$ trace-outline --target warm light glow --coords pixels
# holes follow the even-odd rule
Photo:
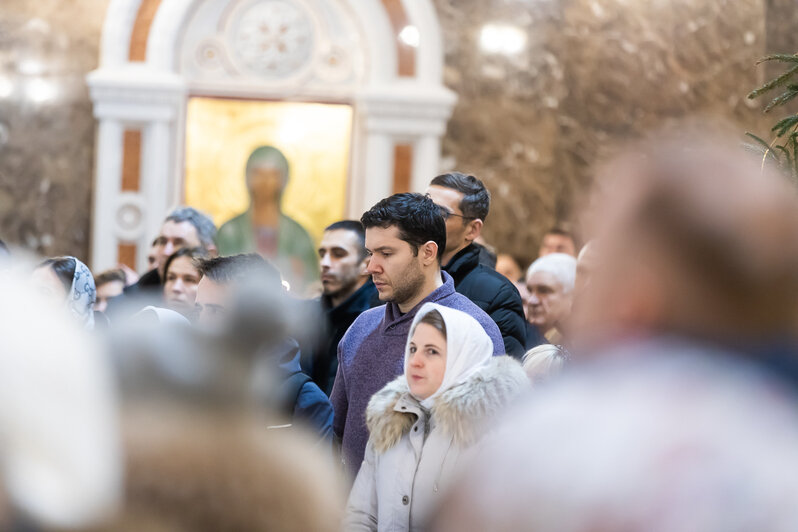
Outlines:
[[[14,84],[11,79],[6,76],[0,76],[0,99],[5,99],[11,97],[14,91]]]
[[[34,59],[22,59],[17,64],[17,71],[24,75],[33,76],[42,75],[45,71],[45,67],[44,63],[38,60]]]
[[[282,211],[301,224],[318,243],[325,226],[343,218],[345,210],[352,114],[351,106],[234,100],[207,98],[191,98],[188,105],[186,151],[185,199],[187,204],[209,213],[218,226],[245,210],[249,203],[244,174],[245,163],[252,150],[261,145],[272,145],[284,152],[291,169],[290,181],[282,197]]]
[[[523,49],[526,44],[527,37],[524,31],[517,27],[508,25],[488,24],[482,27],[480,35],[480,45],[484,52],[511,55],[519,53]]]
[[[56,98],[59,91],[59,87],[55,82],[40,78],[33,78],[26,82],[24,93],[27,99],[36,104],[42,104],[50,102]]]
[[[399,34],[400,40],[409,46],[414,47],[418,47],[420,42],[420,33],[417,27],[412,25],[408,25],[403,28]]]

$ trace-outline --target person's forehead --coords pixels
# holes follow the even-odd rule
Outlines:
[[[544,236],[544,240],[547,244],[552,245],[573,244],[573,240],[570,236],[559,234],[553,233],[549,233]]]
[[[202,303],[222,304],[226,298],[227,294],[227,287],[224,285],[213,281],[205,275],[200,281],[197,288],[197,302]]]
[[[59,289],[63,289],[63,285],[54,270],[49,266],[42,266],[35,269],[32,274],[32,282],[50,287],[55,287]]]
[[[398,227],[394,225],[386,228],[380,227],[373,227],[366,229],[366,247],[371,250],[385,246],[397,247],[403,244],[410,246],[400,238],[400,232]]]
[[[113,291],[120,290],[124,289],[124,282],[119,280],[111,280],[97,285],[96,288],[97,291]]]
[[[167,238],[181,238],[185,240],[191,239],[198,240],[197,230],[192,223],[188,221],[176,222],[172,220],[167,220],[163,225],[161,231],[161,235]]]
[[[193,261],[191,257],[185,256],[181,256],[174,259],[169,265],[169,272],[190,273],[197,273],[198,271],[194,266]]]
[[[335,230],[324,231],[320,245],[321,248],[330,249],[336,247],[343,248],[350,252],[355,252],[359,246],[359,239],[357,234],[353,231],[346,229],[335,229]]]
[[[557,291],[562,290],[562,284],[552,272],[544,271],[538,271],[530,275],[527,281],[527,287],[547,287]]]
[[[413,339],[417,340],[421,339],[429,341],[437,340],[445,345],[445,339],[439,330],[427,323],[419,322],[413,331]]]
[[[427,188],[426,192],[436,204],[444,206],[455,212],[460,211],[460,204],[465,194],[454,189],[437,185],[431,185]]]

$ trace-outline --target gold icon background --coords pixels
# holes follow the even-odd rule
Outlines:
[[[247,209],[250,200],[245,183],[244,170],[247,158],[260,145],[271,145],[281,150],[289,162],[291,175],[282,199],[282,211],[302,225],[316,242],[320,240],[324,227],[344,217],[351,135],[352,109],[347,105],[275,102],[194,97],[189,100],[187,114],[185,173],[185,193],[186,203],[209,214],[218,226]]]

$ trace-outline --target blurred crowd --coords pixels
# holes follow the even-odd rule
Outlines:
[[[188,205],[167,214],[149,252],[149,271],[137,272],[126,266],[94,273],[76,256],[34,258],[24,250],[0,244],[0,321],[4,340],[0,355],[0,528],[6,530],[239,531],[460,531],[793,532],[798,529],[798,279],[798,190],[789,178],[728,135],[687,124],[628,144],[595,166],[594,183],[573,220],[564,220],[543,236],[534,262],[525,265],[485,241],[481,232],[489,219],[491,193],[478,177],[453,171],[433,178],[424,193],[397,193],[378,202],[358,219],[329,224],[316,248],[302,227],[280,212],[279,201],[291,170],[282,154],[270,145],[256,149],[244,170],[252,201],[248,210],[221,227]]]

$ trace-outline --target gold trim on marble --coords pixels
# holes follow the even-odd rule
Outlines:
[[[140,172],[141,150],[141,130],[125,130],[123,140],[123,158],[121,188],[122,192],[138,192],[140,188]]]
[[[142,0],[137,15],[131,34],[129,53],[129,60],[133,62],[144,62],[146,58],[147,43],[152,23],[160,5],[162,0]]]
[[[408,18],[401,0],[382,0],[382,3],[389,17],[394,34],[397,50],[398,75],[401,77],[411,77],[415,76],[416,64],[416,49],[402,41],[399,37],[402,30],[410,24]]]
[[[413,158],[413,146],[410,144],[395,144],[394,149],[393,194],[407,192],[411,191],[412,162]]]
[[[118,243],[117,260],[118,264],[123,264],[135,271],[136,269],[136,260],[137,248],[136,244],[126,243]]]

